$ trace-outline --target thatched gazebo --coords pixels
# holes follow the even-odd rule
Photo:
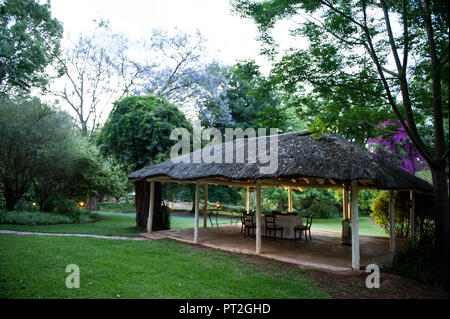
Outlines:
[[[155,200],[154,196],[155,182],[195,183],[196,187],[195,198],[195,219],[194,244],[198,239],[199,215],[199,194],[201,184],[205,184],[205,203],[207,203],[207,184],[241,186],[247,188],[247,211],[248,209],[248,196],[250,187],[256,187],[256,253],[261,253],[261,187],[283,187],[289,189],[289,211],[293,211],[291,189],[324,188],[341,189],[344,193],[343,216],[351,219],[352,243],[352,269],[359,269],[358,197],[358,190],[364,189],[385,190],[397,190],[410,191],[412,200],[415,192],[432,193],[432,187],[426,182],[394,166],[378,156],[334,134],[323,134],[319,136],[312,136],[310,132],[296,132],[284,134],[240,139],[199,150],[156,165],[138,170],[128,175],[129,179],[136,183],[149,182],[149,191],[148,218],[147,229],[151,233]],[[268,166],[260,161],[258,155],[256,161],[252,160],[255,154],[249,153],[249,147],[264,142],[270,145],[270,138],[277,138],[277,169],[270,173],[262,173],[260,168]],[[394,199],[390,203],[391,229],[391,251],[395,252],[394,213]],[[202,152],[212,153],[219,152],[220,161],[206,163],[202,157]],[[244,162],[237,159],[236,150],[244,151]],[[225,158],[225,151],[233,149],[233,159]],[[410,208],[413,222],[414,204]],[[206,204],[203,216],[206,220]],[[137,209],[144,209],[141,204]],[[351,194],[349,203],[347,196]],[[414,226],[412,222],[412,231],[414,232]]]

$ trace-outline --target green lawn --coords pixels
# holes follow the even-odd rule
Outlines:
[[[359,218],[359,235],[378,236],[386,237],[388,236],[385,231],[369,220],[369,217],[361,216]],[[312,224],[312,229],[324,230],[341,232],[341,228],[342,218],[330,218],[328,219],[313,219]]]
[[[70,224],[48,225],[36,225],[32,226],[18,225],[10,225],[0,224],[0,229],[4,229],[22,231],[44,232],[55,233],[68,233],[91,234],[114,236],[138,236],[142,232],[136,227],[135,216],[131,214],[109,214],[99,213],[103,216],[101,220],[93,223],[83,224]]]
[[[128,237],[138,236],[143,232],[136,227],[135,218],[135,214],[110,213],[100,212],[102,216],[101,220],[93,223],[83,224],[70,224],[48,225],[35,225],[31,226],[25,225],[16,225],[0,224],[0,229],[14,230],[19,231],[46,232],[51,233],[67,233],[90,234],[113,236],[130,236]],[[179,216],[171,215],[171,229],[181,229],[194,227],[194,218],[187,216]],[[219,219],[219,223],[229,223],[230,219],[222,218],[224,219]],[[203,225],[203,219],[201,219],[199,224]],[[208,226],[210,226],[209,219],[208,221]]]
[[[93,223],[85,224],[71,224],[49,225],[37,225],[33,226],[15,225],[10,225],[0,224],[0,229],[4,229],[22,231],[47,232],[54,233],[70,233],[91,234],[115,236],[138,236],[142,231],[136,228],[135,223],[135,214],[110,213],[100,212],[102,216],[102,220]],[[371,222],[368,217],[359,217],[359,232],[361,235],[382,236],[388,236],[385,232],[376,225]],[[330,219],[313,219],[312,229],[316,229],[336,231],[341,232],[341,218],[332,218]],[[194,218],[187,216],[179,216],[171,215],[171,229],[178,229],[189,228],[194,226]],[[232,219],[222,218],[218,223],[229,223]],[[199,225],[203,225],[203,217],[201,216]],[[208,218],[208,227],[210,227],[210,223]]]
[[[189,216],[179,216],[171,215],[171,229],[176,229],[193,228],[194,226],[194,218]],[[235,219],[227,218],[218,218],[218,223],[221,224],[230,224],[231,222],[235,223]],[[203,226],[203,215],[201,215],[199,220],[199,224],[202,228]],[[211,224],[209,219],[208,218],[207,223],[208,227],[211,227]],[[216,223],[215,218],[213,218],[214,225]]]
[[[0,234],[0,298],[120,298],[177,298],[325,298],[330,297],[307,276],[311,271],[293,267],[255,264],[230,253],[198,249],[168,240],[159,240],[139,242],[88,238],[73,238]],[[65,269],[68,264],[77,264],[80,268],[80,289],[68,289],[65,285],[66,275]]]
[[[107,212],[124,213],[134,213],[136,212],[136,208],[134,203],[113,203],[103,202],[98,204],[99,211]]]

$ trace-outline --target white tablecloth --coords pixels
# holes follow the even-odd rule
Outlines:
[[[302,216],[291,216],[281,214],[283,215],[276,215],[275,224],[276,222],[276,227],[283,227],[283,238],[294,239],[294,228],[297,226],[303,225]],[[263,214],[261,214],[261,225],[262,227],[261,232],[262,236],[265,236],[266,229],[265,228],[265,218]],[[276,237],[281,238],[281,232],[277,231]],[[256,217],[254,214],[253,219],[256,226]],[[272,234],[273,236],[273,231]]]

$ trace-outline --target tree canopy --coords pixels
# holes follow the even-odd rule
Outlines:
[[[293,104],[298,104],[300,109],[315,109],[315,103],[324,114],[316,113],[324,130],[329,129],[341,133],[340,123],[355,130],[348,133],[371,132],[367,128],[375,125],[382,120],[398,120],[419,152],[427,162],[432,172],[434,193],[434,208],[436,212],[437,246],[441,248],[444,257],[448,258],[448,164],[448,73],[449,22],[447,2],[423,0],[412,1],[320,0],[269,0],[265,1],[233,0],[233,7],[239,15],[252,18],[258,26],[261,37],[266,46],[265,53],[273,56],[277,51],[271,32],[279,20],[299,18],[291,32],[293,36],[307,41],[309,46],[305,48],[291,48],[275,67],[274,74],[280,84],[293,93]],[[360,134],[354,137],[362,142]],[[371,117],[366,113],[372,108]],[[350,114],[350,122],[345,114]],[[313,103],[312,108],[306,103]]]
[[[5,197],[7,210],[12,210],[19,199],[23,197],[26,193],[38,203],[41,210],[50,211],[54,208],[51,199],[57,195],[72,199],[83,199],[88,195],[101,195],[109,194],[118,196],[125,192],[126,180],[124,173],[111,159],[106,159],[101,156],[95,146],[86,139],[81,137],[78,129],[75,124],[66,113],[52,108],[44,104],[36,98],[18,101],[4,100],[0,105],[0,136],[2,143],[0,143],[0,190]]]
[[[59,53],[60,47],[60,43],[63,33],[63,29],[61,23],[56,19],[51,17],[49,2],[42,4],[35,0],[2,0],[0,3],[0,93],[11,95],[13,91],[28,91],[34,87],[43,88],[47,85],[49,78],[49,73],[44,71],[46,67],[54,62]]]
[[[170,139],[171,131],[178,127],[182,127],[192,130],[192,126],[187,120],[183,113],[175,106],[164,99],[150,95],[145,96],[130,96],[122,99],[114,103],[114,107],[107,121],[101,131],[98,137],[101,152],[106,155],[111,155],[128,171],[132,171],[143,167],[149,165],[155,164],[169,157],[170,148],[173,143]]]

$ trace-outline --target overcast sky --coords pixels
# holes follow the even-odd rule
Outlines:
[[[215,55],[218,60],[231,65],[239,59],[253,58],[260,64],[266,64],[265,59],[258,56],[260,46],[257,40],[257,30],[255,24],[251,21],[231,14],[230,0],[96,0],[51,0],[51,10],[53,15],[62,22],[64,26],[65,36],[69,35],[73,39],[82,31],[88,31],[93,25],[92,20],[101,18],[109,20],[113,32],[120,32],[134,38],[149,36],[152,29],[156,27],[170,30],[176,27],[188,33],[193,33],[198,29],[207,40],[206,46],[210,53]]]
[[[51,0],[51,11],[53,16],[63,23],[64,29],[63,46],[70,45],[70,41],[77,39],[80,33],[90,33],[95,26],[94,20],[104,19],[109,21],[112,32],[117,33],[122,33],[133,40],[150,38],[152,29],[158,28],[170,31],[177,28],[187,33],[194,33],[198,30],[206,40],[204,44],[206,57],[225,64],[232,65],[241,60],[253,59],[260,66],[263,73],[268,74],[271,67],[267,59],[259,54],[261,46],[257,39],[258,35],[257,27],[253,21],[232,14],[230,0]],[[277,24],[273,36],[280,45],[280,52],[296,43],[302,45],[302,41],[296,40],[289,36],[289,29],[292,25],[291,22],[282,22]],[[197,114],[195,107],[191,106],[183,110],[188,117],[195,121]],[[108,116],[111,105],[107,105],[99,122],[104,122]],[[72,112],[68,105],[63,102],[62,107]],[[63,83],[59,79],[55,83]]]

